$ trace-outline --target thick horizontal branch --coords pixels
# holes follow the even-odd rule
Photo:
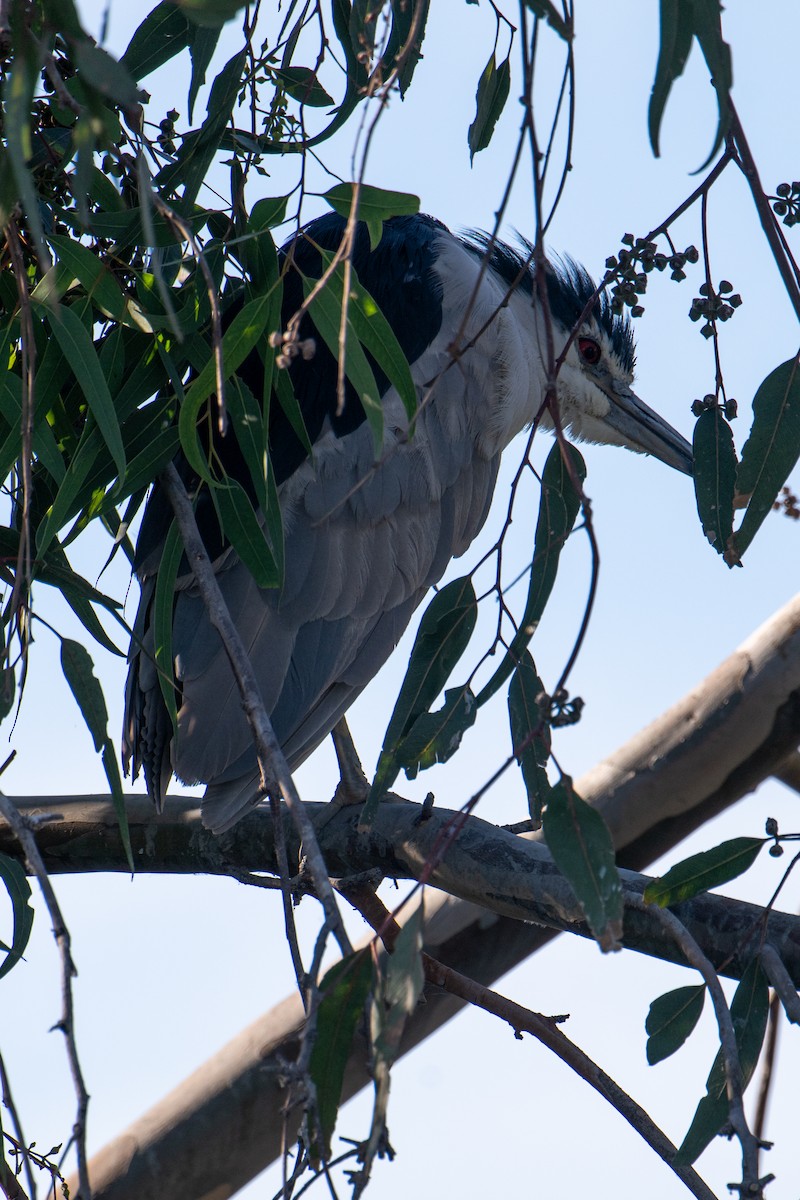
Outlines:
[[[752,791],[781,765],[800,739],[800,597],[783,608],[683,700],[576,783],[578,791],[604,812],[625,866],[642,868],[707,820]],[[253,1024],[106,1147],[90,1164],[96,1200],[192,1200],[209,1194],[232,1195],[280,1153],[283,1128],[281,1109],[286,1097],[280,1083],[281,1064],[296,1057],[303,1018],[299,999],[291,998]],[[550,939],[552,932],[506,916],[488,917],[485,908],[443,896],[426,900],[425,949],[446,964],[488,986]],[[434,994],[415,1011],[405,1030],[401,1053],[407,1052],[456,1014],[462,1006],[454,997]],[[347,1100],[369,1082],[364,1046],[355,1049],[348,1065],[343,1094]],[[300,1117],[292,1113],[286,1133],[290,1140]]]
[[[421,806],[395,797],[382,804],[370,829],[359,833],[360,807],[342,806],[328,821],[329,805],[307,805],[331,876],[341,878],[375,870],[392,879],[419,880],[425,872],[432,887],[498,915],[592,938],[575,895],[541,842],[518,836],[475,817],[443,809],[427,811],[423,820]],[[129,827],[134,859],[140,871],[223,873],[277,871],[272,810],[264,807],[252,813],[219,838],[202,827],[198,809],[190,803],[172,804],[170,812],[156,817],[149,805],[133,799],[129,806]],[[760,907],[705,893],[673,909],[718,971],[738,979],[764,939],[776,949],[796,987],[800,985],[800,917],[773,911],[765,923]],[[49,872],[84,870],[87,859],[96,871],[129,871],[113,808],[104,802],[77,798],[55,807],[18,803],[22,811],[39,823],[48,812],[52,819],[41,823],[37,839]],[[658,920],[636,907],[625,912],[624,946],[678,964],[683,961],[674,942],[665,936]],[[281,806],[289,862],[298,870],[303,850],[290,811]],[[640,898],[649,877],[622,869],[623,889]],[[13,834],[0,826],[0,851],[16,853]],[[450,842],[434,869],[429,867],[444,839]],[[446,839],[456,821],[461,827],[456,839]]]

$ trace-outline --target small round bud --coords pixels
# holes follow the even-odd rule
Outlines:
[[[777,837],[779,828],[778,821],[773,817],[768,817],[765,823],[765,832],[768,837]]]
[[[783,846],[777,843],[770,846],[769,851],[770,856],[777,858],[782,856],[784,852]]]

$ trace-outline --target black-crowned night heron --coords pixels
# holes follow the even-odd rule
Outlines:
[[[384,442],[379,460],[362,405],[348,382],[343,410],[337,411],[337,364],[321,337],[311,358],[295,357],[289,371],[314,451],[313,464],[280,404],[271,403],[269,438],[285,529],[285,578],[281,589],[262,590],[229,547],[223,545],[210,500],[198,506],[198,517],[225,599],[251,658],[277,736],[293,769],[314,750],[388,658],[428,590],[440,579],[452,557],[465,553],[486,520],[503,450],[540,413],[546,385],[545,320],[526,252],[477,237],[458,238],[431,217],[389,219],[374,251],[365,226],[358,226],[352,258],[359,279],[381,308],[407,357],[420,400],[435,380],[408,439],[408,419],[400,398],[380,371],[376,372],[384,409]],[[206,783],[203,819],[218,832],[247,812],[258,795],[259,776],[250,732],[227,657],[189,574],[179,578],[174,607],[173,651],[178,701],[178,734],[175,740],[153,660],[152,607],[156,576],[171,511],[156,485],[143,520],[136,556],[142,593],[130,655],[123,752],[134,778],[142,765],[149,790],[159,808],[172,772],[187,783]],[[692,472],[690,444],[633,394],[634,340],[629,324],[602,297],[577,333],[557,378],[561,424],[577,438],[643,451],[686,473]],[[572,263],[547,271],[547,291],[557,354],[595,289],[587,273]],[[319,247],[330,252],[340,245],[345,222],[333,213],[311,223],[293,243],[291,259],[305,276],[321,275]],[[301,276],[290,265],[284,278],[284,327],[303,299]],[[243,371],[256,395],[263,387],[263,369],[256,355]],[[247,475],[229,434],[228,470]],[[299,328],[301,339],[316,335],[307,315]],[[453,363],[453,345],[458,333],[464,350]]]

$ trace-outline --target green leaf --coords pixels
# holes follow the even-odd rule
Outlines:
[[[769,987],[758,960],[754,958],[743,975],[730,1007],[742,1076],[742,1084],[745,1089],[751,1079],[758,1061],[766,1029],[769,1007]],[[673,1160],[673,1165],[684,1165],[694,1162],[728,1121],[729,1107],[723,1053],[719,1050],[707,1080],[707,1093],[700,1101],[689,1129]]]
[[[447,761],[455,754],[461,743],[463,733],[475,723],[477,708],[474,695],[467,685],[445,691],[443,706],[434,712],[424,713],[419,716],[396,750],[396,761],[410,779],[416,778],[417,772]]]
[[[666,907],[687,900],[700,893],[721,885],[737,877],[749,868],[768,839],[747,837],[740,837],[723,842],[711,850],[693,855],[672,867],[665,875],[649,882],[644,892],[644,901]]]
[[[542,486],[528,594],[524,613],[519,628],[502,662],[477,697],[479,707],[494,695],[513,672],[539,624],[555,582],[561,552],[571,532],[580,507],[580,499],[561,449],[562,444],[574,477],[581,486],[586,477],[586,468],[582,457],[576,448],[568,443],[556,441],[548,456],[542,476]]]
[[[13,930],[11,947],[2,947],[8,950],[6,957],[0,966],[0,978],[6,975],[21,959],[29,940],[34,918],[34,910],[30,904],[31,890],[24,870],[20,863],[6,854],[0,853],[0,877],[5,887],[12,905]]]
[[[132,75],[124,64],[117,61],[114,57],[101,47],[88,40],[81,40],[76,42],[72,48],[76,66],[81,73],[83,85],[89,87],[123,108],[135,105],[146,98],[146,94],[139,89]]]
[[[245,4],[247,0],[175,0],[190,19],[199,25],[217,28],[234,18]]]
[[[270,547],[265,537],[263,528],[244,489],[236,480],[231,478],[227,486],[221,485],[214,489],[214,498],[220,513],[224,534],[261,589],[275,588],[280,582],[277,566]]]
[[[370,823],[382,796],[394,781],[400,768],[397,758],[398,747],[420,716],[428,711],[444,687],[468,643],[477,620],[477,601],[470,576],[465,576],[448,584],[437,593],[424,614],[412,649],[407,670],[387,729],[370,792],[361,815],[361,825]]]
[[[357,337],[398,392],[409,420],[415,415],[417,406],[417,394],[408,361],[391,326],[369,293],[357,280],[350,293],[350,304],[348,308],[348,318]]]
[[[14,49],[15,53],[12,70],[6,77],[2,93],[5,109],[3,124],[7,150],[18,195],[41,262],[46,264],[47,254],[38,196],[27,162],[32,157],[31,114],[34,93],[39,81],[40,54],[29,31],[17,30]]]
[[[645,1026],[648,1037],[646,1052],[648,1064],[654,1065],[675,1053],[684,1043],[695,1028],[703,1010],[706,990],[705,985],[684,987],[665,993],[652,1002],[646,1020]]]
[[[154,655],[160,690],[173,728],[173,735],[177,738],[177,714],[173,656],[172,650],[173,616],[175,585],[183,555],[183,544],[177,525],[173,520],[164,543],[156,579],[153,603],[153,623]]]
[[[301,66],[288,66],[283,68],[275,69],[275,75],[283,87],[286,94],[302,104],[311,107],[331,107],[335,104],[333,99],[320,83],[314,71],[307,67]]]
[[[14,669],[10,667],[4,667],[0,669],[0,723],[13,711],[16,692],[16,679]]]
[[[510,86],[510,62],[508,57],[497,67],[494,51],[488,61],[479,81],[476,96],[476,115],[468,131],[468,142],[471,163],[476,153],[488,147],[494,132],[495,127],[508,98]]]
[[[667,100],[673,83],[683,72],[693,42],[693,30],[691,18],[691,6],[680,0],[660,0],[660,40],[659,53],[648,111],[648,127],[651,146],[655,157],[660,157],[660,129]]]
[[[747,511],[732,540],[739,556],[746,550],[771,508],[780,490],[800,457],[800,370],[797,356],[780,365],[767,376],[758,388],[753,403],[753,424],[747,441],[744,445],[736,479],[737,508],[747,502]]]
[[[381,238],[383,222],[391,217],[399,215],[413,215],[419,212],[420,198],[413,194],[383,189],[364,184],[342,183],[330,188],[321,198],[327,201],[331,208],[345,219],[349,219],[353,203],[354,191],[358,189],[357,219],[365,222],[368,226],[371,248],[375,250]]]
[[[254,204],[250,214],[250,224],[253,229],[261,230],[278,226],[284,222],[289,195],[273,197],[267,197],[260,199]]]
[[[694,16],[695,34],[707,64],[713,84],[718,106],[718,123],[713,146],[706,160],[699,169],[703,169],[710,162],[722,143],[730,125],[730,91],[733,80],[730,48],[722,37],[721,22],[722,0],[692,0],[690,7]]]
[[[737,462],[732,430],[717,406],[702,412],[697,419],[693,436],[694,484],[697,508],[704,534],[714,549],[729,561],[733,523],[733,509]]]
[[[188,115],[191,122],[195,103],[201,86],[205,83],[206,72],[218,44],[221,28],[205,28],[192,24],[190,34],[189,45],[192,68],[191,80],[188,96]]]
[[[129,312],[131,300],[124,296],[106,261],[98,257],[92,250],[69,237],[61,235],[49,235],[48,240],[55,250],[61,263],[73,277],[81,283],[90,299],[103,313],[119,322],[130,323],[146,332],[152,332],[143,321],[131,322]]]
[[[347,335],[345,344],[344,363],[345,375],[352,385],[363,407],[373,438],[376,454],[380,452],[383,441],[383,408],[379,389],[372,369],[353,327],[352,321],[349,316],[346,322]],[[318,332],[329,348],[335,360],[342,361],[339,346],[344,274],[340,263],[331,277],[310,301],[309,312]],[[303,283],[306,299],[310,296],[316,281],[304,277]]]
[[[109,391],[92,339],[81,320],[70,306],[61,305],[54,311],[47,311],[48,323],[64,355],[73,371],[105,442],[113,458],[120,477],[124,476],[126,468],[126,456],[114,402]]]
[[[200,129],[184,136],[173,162],[164,167],[153,179],[154,188],[162,195],[183,185],[183,201],[187,206],[194,203],[215,155],[219,149],[241,88],[243,73],[247,59],[246,46],[229,60],[214,80],[207,103],[207,117]],[[196,14],[189,12],[189,16],[196,20]]]
[[[713,146],[704,166],[712,159],[727,132],[730,111],[729,98],[732,76],[730,49],[722,38],[720,15],[721,11],[720,0],[661,0],[660,7],[661,38],[658,59],[649,108],[648,119],[649,136],[654,155],[658,158],[660,151],[659,141],[661,124],[667,100],[673,84],[683,72],[694,38],[698,41],[712,77],[718,105],[718,123]]]
[[[551,0],[524,0],[525,4],[535,15],[548,22],[557,34],[567,41],[571,41],[573,37],[571,26],[566,23],[555,7]]]
[[[551,787],[546,770],[551,750],[551,739],[547,708],[540,703],[546,692],[529,652],[524,651],[512,677],[508,695],[509,716],[514,753],[520,766],[527,793],[530,816],[535,828],[540,828],[543,809],[550,795]]]
[[[423,907],[421,903],[404,924],[397,938],[393,952],[375,979],[370,1005],[370,1044],[375,1096],[370,1133],[366,1145],[362,1145],[363,1170],[368,1172],[385,1134],[391,1068],[398,1056],[402,1036],[408,1020],[416,1008],[424,983],[424,972],[422,960],[422,931]]]
[[[317,1113],[323,1145],[318,1150],[318,1157],[327,1159],[340,1103],[345,1071],[357,1027],[364,1014],[364,1006],[373,981],[373,967],[371,951],[367,948],[348,956],[329,970],[320,984],[321,999],[317,1013],[316,1036],[309,1062],[309,1072],[316,1089]]]
[[[94,673],[94,665],[88,652],[82,644],[67,638],[61,638],[61,664],[63,672],[82,714],[85,723],[92,737],[96,752],[101,752],[107,738],[107,726],[108,718],[106,705],[101,686]]]
[[[272,309],[270,294],[265,294],[246,304],[233,320],[223,336],[222,349],[225,379],[229,378],[237,369],[262,337]],[[187,391],[179,416],[179,430],[182,448],[191,465],[204,480],[213,482],[205,455],[197,436],[197,419],[201,406],[216,389],[216,367],[212,354]]]
[[[173,58],[189,45],[191,27],[184,14],[171,0],[165,0],[153,9],[138,27],[120,60],[120,62],[135,79],[139,80]]]
[[[85,723],[92,737],[96,751],[102,754],[103,766],[110,786],[128,863],[132,873],[134,866],[127,817],[115,750],[107,731],[108,717],[105,700],[100,683],[94,673],[94,664],[87,650],[79,643],[67,638],[61,638],[61,664],[64,675],[82,714]]]
[[[400,96],[404,97],[422,55],[421,51],[425,33],[430,0],[391,0],[392,18],[392,25],[383,60],[395,66],[399,58],[403,60],[397,75],[397,83]]]
[[[600,813],[577,795],[569,778],[565,776],[552,790],[543,818],[544,835],[549,849],[558,868],[568,881],[580,903],[592,932],[603,952],[618,949],[622,935],[623,897],[611,835]]]

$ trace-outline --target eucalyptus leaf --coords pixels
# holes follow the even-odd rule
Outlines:
[[[459,749],[464,732],[474,724],[478,712],[474,693],[465,685],[445,691],[443,706],[438,710],[420,715],[398,747],[396,753],[396,760],[409,779],[415,778],[419,771],[449,760]]]
[[[493,51],[479,80],[476,96],[476,114],[468,132],[468,142],[471,163],[475,154],[489,146],[497,122],[506,104],[510,88],[510,62],[508,57],[502,61],[498,67]]]
[[[648,1036],[646,1051],[648,1064],[654,1065],[672,1055],[682,1046],[696,1026],[702,1013],[706,990],[705,985],[683,987],[663,994],[651,1003],[645,1025]]]
[[[768,839],[762,838],[741,837],[728,840],[708,851],[693,855],[672,867],[665,875],[649,882],[644,892],[644,901],[665,907],[685,901],[700,893],[721,885],[739,876],[751,866]]]
[[[738,986],[730,1007],[742,1078],[742,1087],[746,1088],[753,1075],[761,1052],[769,1010],[769,988],[758,959],[754,959],[747,968]],[[728,1119],[729,1111],[724,1056],[720,1048],[707,1079],[707,1093],[699,1103],[690,1127],[673,1160],[677,1166],[694,1162],[721,1130]]]
[[[387,728],[374,779],[361,818],[362,826],[370,823],[382,796],[394,781],[400,768],[397,756],[399,746],[419,718],[428,711],[444,687],[469,641],[477,619],[477,602],[471,578],[467,575],[448,584],[437,593],[423,615],[411,653],[406,673]]]
[[[569,778],[565,776],[551,791],[543,818],[543,831],[549,849],[558,868],[568,881],[580,903],[592,932],[600,947],[605,952],[619,948],[622,935],[623,895],[611,835],[600,813],[577,795]]]
[[[733,526],[733,510],[737,463],[732,431],[719,408],[715,406],[700,413],[695,426],[693,441],[693,473],[697,509],[704,535],[717,553],[729,559]]]
[[[551,788],[546,769],[551,749],[551,738],[547,712],[541,702],[546,693],[530,653],[524,651],[514,672],[509,689],[508,700],[509,715],[514,753],[520,766],[527,793],[530,817],[535,829],[541,825],[543,809],[549,799]]]
[[[34,910],[30,904],[31,889],[24,870],[20,863],[6,854],[0,853],[0,877],[11,901],[13,926],[11,947],[3,947],[8,950],[6,956],[0,967],[0,978],[6,975],[21,959],[29,940],[34,918]]]
[[[753,401],[753,422],[749,437],[744,445],[736,479],[737,507],[748,505],[742,521],[734,536],[734,546],[739,555],[743,554],[771,509],[778,494],[800,457],[800,361],[794,357],[774,369],[761,383]]]
[[[327,1158],[340,1104],[345,1071],[357,1027],[364,1014],[364,1006],[373,981],[373,963],[370,950],[366,948],[344,958],[327,972],[320,985],[321,998],[317,1014],[315,1039],[309,1062],[309,1073],[315,1086],[318,1118],[323,1146],[317,1147],[317,1158]]]

